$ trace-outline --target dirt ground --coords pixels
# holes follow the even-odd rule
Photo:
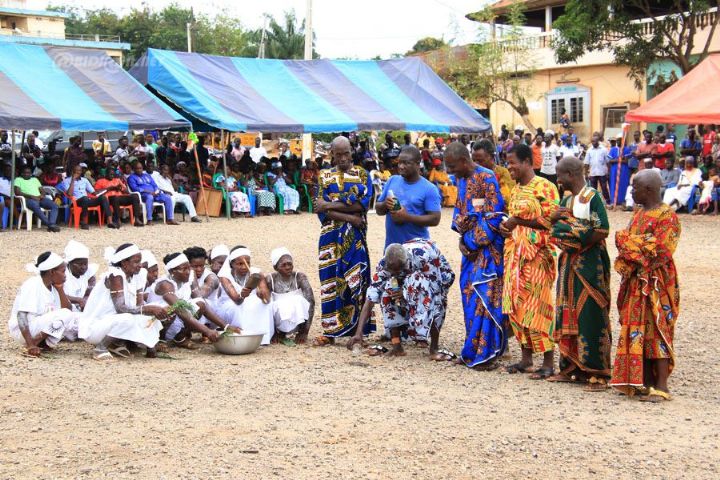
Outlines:
[[[681,281],[681,312],[676,330],[677,367],[670,381],[675,401],[654,405],[637,402],[611,392],[587,393],[574,386],[531,381],[524,375],[509,375],[501,369],[482,373],[446,363],[429,362],[425,351],[410,346],[408,357],[397,359],[354,357],[343,345],[323,348],[271,346],[246,357],[221,356],[208,347],[194,352],[171,350],[172,359],[147,360],[141,356],[104,365],[92,361],[88,344],[65,344],[49,359],[26,359],[7,333],[6,321],[16,290],[27,275],[22,266],[47,248],[60,253],[70,237],[86,243],[99,263],[103,247],[132,241],[160,256],[192,245],[245,244],[254,251],[254,265],[269,269],[269,251],[284,244],[294,253],[297,269],[308,273],[318,291],[316,248],[319,226],[315,215],[231,220],[213,219],[209,224],[137,229],[74,231],[67,229],[55,235],[42,231],[1,233],[0,264],[4,273],[0,285],[0,420],[0,478],[312,478],[451,478],[584,478],[703,479],[720,478],[720,395],[715,328],[719,319],[712,290],[717,281],[719,219],[682,216],[683,235],[675,257]],[[465,335],[458,286],[453,286],[441,344],[457,352]],[[460,260],[456,235],[449,229],[451,210],[444,210],[442,224],[431,233],[453,265],[459,270]],[[379,259],[384,239],[383,218],[369,216],[369,239],[373,263]],[[627,225],[629,213],[610,213],[613,230]],[[613,309],[613,326],[617,327],[617,312]],[[619,279],[613,276],[613,297]],[[519,351],[511,339],[512,355]],[[320,333],[317,320],[312,333]]]

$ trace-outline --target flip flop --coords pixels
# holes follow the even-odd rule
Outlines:
[[[560,373],[561,374],[554,375],[546,378],[546,381],[556,383],[575,383],[577,382],[570,377],[564,374]]]
[[[381,345],[373,345],[369,347],[364,351],[370,356],[379,356],[384,354],[388,352],[389,350],[385,347]]]
[[[112,355],[109,351],[93,355],[93,358],[95,361],[102,362],[114,361],[114,357]]]
[[[549,377],[553,375],[554,375],[554,368],[548,368],[542,367],[538,369],[528,377],[532,380],[544,380]]]
[[[108,352],[112,353],[123,358],[128,358],[132,357],[130,351],[123,345],[119,345],[121,346],[112,347],[108,348]]]
[[[452,352],[446,349],[440,349],[435,353],[430,356],[430,360],[441,362],[439,361],[451,361],[458,357]]]
[[[644,402],[654,403],[658,403],[672,400],[672,396],[667,392],[657,389],[650,387],[648,391],[648,395],[639,398],[639,401]]]
[[[315,338],[312,345],[316,347],[323,347],[329,345],[330,345],[334,342],[329,337],[323,336],[322,335]]]

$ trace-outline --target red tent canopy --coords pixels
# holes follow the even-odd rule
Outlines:
[[[714,54],[709,56],[687,74],[666,90],[643,105],[627,113],[625,118],[627,122],[638,121],[683,124],[720,124],[720,54]]]

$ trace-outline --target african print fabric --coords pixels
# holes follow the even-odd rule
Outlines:
[[[572,217],[562,219],[555,224],[552,231],[553,239],[561,250],[558,262],[559,273],[556,291],[556,311],[555,340],[560,352],[560,370],[567,376],[580,374],[586,380],[593,376],[609,380],[610,374],[611,350],[611,328],[609,316],[610,300],[610,262],[604,239],[593,244],[594,233],[609,234],[609,224],[606,210],[601,195],[594,189],[585,186],[577,196],[570,195],[562,199],[560,205],[573,211]]]
[[[524,226],[517,226],[505,241],[504,261],[503,313],[508,313],[510,324],[519,343],[525,348],[531,349],[537,353],[553,350],[554,312],[552,293],[552,285],[555,279],[555,265],[550,233],[550,216],[556,208],[559,200],[557,188],[547,179],[536,176],[526,185],[517,184],[513,189],[508,206],[508,214],[526,220],[534,220],[547,228],[537,229]]]
[[[457,178],[458,198],[454,211],[452,229],[460,234],[466,247],[473,253],[470,257],[463,256],[461,265],[460,284],[466,334],[460,357],[470,367],[493,361],[503,354],[507,346],[507,339],[502,311],[503,269],[503,248],[504,240],[497,230],[503,218],[504,202],[497,179],[493,171],[477,166],[469,178]]]
[[[384,258],[379,262],[367,292],[367,298],[374,303],[379,304],[381,309],[385,328],[407,328],[408,335],[417,340],[426,340],[433,325],[440,329],[445,321],[448,292],[456,277],[449,263],[432,240],[417,238],[402,244],[407,253],[408,259],[406,270],[396,281],[403,294],[401,300],[395,301],[390,297],[394,288],[391,274],[386,270]]]
[[[669,359],[671,372],[675,362],[673,346],[674,327],[679,313],[679,284],[673,257],[681,232],[681,227],[677,216],[665,203],[650,211],[640,210],[635,213],[627,229],[616,232],[616,245],[618,249],[618,257],[615,262],[615,269],[622,276],[617,303],[621,326],[613,369],[611,385],[628,394],[633,393],[635,387],[644,386],[644,359]]]
[[[360,312],[365,301],[366,291],[370,283],[370,262],[366,239],[367,227],[356,228],[349,223],[329,219],[325,213],[317,213],[322,224],[319,242],[319,273],[321,285],[321,322],[325,337],[340,337],[354,334],[354,329],[359,319]],[[373,191],[369,176],[363,168],[355,166],[346,172],[339,172],[336,168],[320,171],[320,194],[325,201],[339,201],[349,205],[359,202],[367,210]],[[366,325],[364,334],[374,331],[376,325],[372,321]]]

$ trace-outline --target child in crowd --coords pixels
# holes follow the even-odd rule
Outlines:
[[[716,166],[710,166],[708,170],[708,180],[703,181],[700,183],[701,191],[701,196],[698,205],[698,210],[692,212],[694,213],[705,214],[709,213],[709,208],[712,202],[713,208],[713,214],[718,216],[718,189],[720,186],[720,176],[718,176],[718,170]]]

